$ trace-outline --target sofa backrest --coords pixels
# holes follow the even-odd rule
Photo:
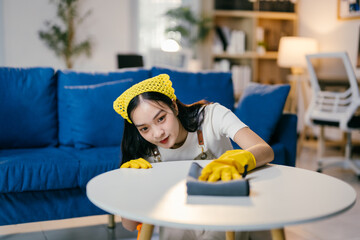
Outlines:
[[[56,72],[51,68],[0,68],[0,148],[20,148],[41,147],[61,145],[79,148],[84,148],[120,145],[123,132],[123,119],[112,110],[112,102],[124,91],[132,85],[145,79],[164,73],[169,74],[172,81],[176,96],[185,104],[190,104],[203,99],[213,102],[217,102],[234,111],[234,100],[231,73],[227,72],[199,72],[195,73],[164,68],[153,67],[152,69],[134,68],[111,72],[82,72],[67,70],[60,70]]]
[[[120,115],[116,114],[112,106],[113,101],[124,91],[132,85],[140,81],[150,77],[150,71],[142,68],[133,68],[135,69],[104,73],[96,73],[68,71],[58,71],[56,75],[58,79],[58,103],[59,125],[59,141],[61,145],[74,146],[81,149],[84,148],[110,146],[119,146],[121,142],[123,131],[123,120]]]
[[[164,73],[168,74],[173,84],[175,90],[175,94],[180,101],[186,104],[190,104],[200,100],[204,99],[210,102],[217,102],[230,109],[234,111],[234,94],[233,89],[232,76],[230,72],[219,72],[211,71],[195,72],[197,73],[178,70],[169,69],[165,68],[153,67],[151,70],[151,75],[154,76]]]
[[[57,145],[58,141],[57,134],[57,118],[56,95],[56,80],[54,77],[54,70],[51,68],[14,68],[0,67],[0,149],[40,147],[53,146]]]
[[[168,73],[175,89],[175,93],[180,100],[187,104],[203,99],[213,102],[217,102],[233,110],[234,100],[231,73],[221,72],[206,72],[194,73],[154,67],[150,70],[142,68],[137,68],[129,69],[117,72],[103,73],[92,73],[69,71],[57,71],[58,88],[59,141],[61,145],[74,146],[77,148],[83,148],[107,146],[120,145],[123,132],[123,119],[112,110],[112,102],[124,91],[133,84],[151,77],[164,73]]]

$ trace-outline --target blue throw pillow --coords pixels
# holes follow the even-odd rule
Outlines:
[[[150,78],[150,70],[141,68],[134,68],[132,69],[127,69],[114,72],[104,73],[94,72],[96,73],[83,72],[69,71],[69,70],[57,72],[58,84],[58,98],[59,140],[59,144],[69,146],[74,146],[74,142],[72,138],[71,125],[71,117],[69,112],[67,108],[69,99],[67,99],[66,91],[63,86],[69,86],[90,85],[119,80],[124,79],[133,79],[134,83],[141,81],[145,79]]]
[[[290,86],[286,84],[271,85],[259,84],[253,83],[246,88],[241,98],[237,107],[234,112],[238,117],[265,141],[269,143],[270,137],[271,137],[282,114],[284,105],[290,89]]]
[[[152,77],[156,76],[160,74],[165,73],[169,75],[172,82],[175,90],[175,94],[180,101],[186,104],[190,104],[200,100],[204,99],[211,102],[217,102],[226,107],[232,110],[234,109],[234,95],[233,90],[232,77],[231,73],[227,72],[196,72],[198,73],[175,70],[167,69],[165,68],[153,67],[151,71],[152,73]]]
[[[13,148],[28,148],[37,147],[54,146],[58,143],[57,138],[57,115],[56,92],[56,82],[54,76],[54,70],[51,68],[12,68],[0,67],[0,148],[6,149]]]
[[[133,79],[123,79],[121,80],[91,85],[73,86],[64,86],[65,95],[68,100],[67,103],[67,107],[70,119],[71,131],[71,137],[73,140],[75,148],[81,149],[93,147],[120,146],[123,132],[123,118],[113,110],[113,102],[120,94],[133,85]]]

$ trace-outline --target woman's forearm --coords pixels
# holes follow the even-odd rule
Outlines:
[[[270,162],[274,159],[274,153],[271,147],[267,144],[258,144],[247,149],[245,149],[249,151],[254,155],[256,162],[256,167],[258,167],[266,164]]]
[[[270,162],[274,159],[274,153],[272,149],[266,142],[250,129],[246,127],[241,129],[236,133],[234,137],[234,141],[244,150],[250,151],[254,156],[256,161],[256,167],[258,167]]]

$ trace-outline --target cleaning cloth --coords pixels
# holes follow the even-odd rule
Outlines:
[[[250,191],[250,187],[248,179],[240,179],[227,181],[209,182],[203,181],[199,181],[198,178],[200,176],[202,168],[198,163],[193,162],[191,166],[186,180],[187,192],[188,195],[198,195],[221,196],[249,196]]]

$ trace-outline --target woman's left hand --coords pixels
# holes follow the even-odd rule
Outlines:
[[[145,169],[152,168],[152,166],[149,162],[142,158],[137,158],[139,159],[131,160],[129,161],[123,164],[122,164],[120,168],[135,168],[139,169],[140,168]]]

